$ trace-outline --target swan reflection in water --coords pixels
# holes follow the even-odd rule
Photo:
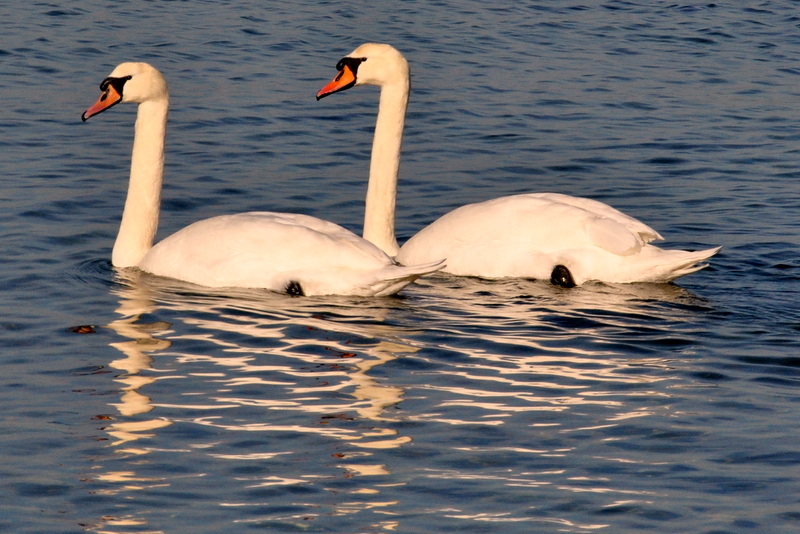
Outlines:
[[[113,379],[122,385],[120,402],[112,404],[120,414],[105,428],[120,459],[128,459],[129,469],[109,471],[94,478],[113,485],[96,493],[108,495],[170,485],[169,477],[140,476],[134,466],[145,466],[144,457],[160,448],[157,431],[175,424],[191,424],[233,432],[315,433],[345,444],[346,448],[335,454],[337,469],[349,478],[388,475],[392,471],[386,465],[367,462],[372,450],[396,448],[412,440],[384,424],[393,420],[385,411],[402,400],[404,392],[400,387],[384,384],[370,376],[369,371],[417,348],[404,343],[385,322],[386,316],[402,302],[388,299],[299,299],[267,292],[244,290],[213,291],[135,271],[119,271],[113,291],[120,299],[116,312],[123,317],[106,325],[126,340],[110,344],[124,355],[109,366],[123,372]],[[184,414],[208,411],[220,414],[241,408],[314,414],[313,424],[303,424],[303,417],[293,417],[285,424],[264,422],[272,417],[242,417],[222,415],[188,417]],[[211,445],[191,444],[190,449],[219,460],[257,462],[294,452],[219,452]],[[293,477],[238,478],[247,488],[314,483],[318,475]],[[154,400],[146,390],[160,380],[170,380],[178,389],[169,398],[185,396],[200,402],[182,403]],[[102,527],[142,525],[140,517],[107,517]],[[181,386],[181,379],[201,377],[208,390],[197,392]],[[337,428],[337,421],[369,421],[355,429]],[[146,317],[170,315],[170,321],[146,321]],[[380,491],[361,487],[356,493],[376,494]],[[233,394],[241,389],[258,393],[245,396]],[[348,514],[362,504],[347,502]],[[377,506],[371,501],[362,505],[364,509]],[[310,369],[315,381],[307,384]],[[221,503],[225,506],[239,506],[243,503]],[[189,350],[197,347],[199,341],[205,350]]]
[[[110,364],[123,373],[114,379],[122,385],[118,420],[105,428],[126,467],[99,475],[98,480],[119,485],[104,490],[110,494],[176,484],[168,475],[153,476],[145,458],[157,450],[203,456],[216,461],[256,465],[297,454],[297,435],[308,437],[302,447],[324,447],[304,452],[332,460],[333,471],[297,473],[298,468],[284,462],[266,472],[232,475],[241,487],[225,482],[225,500],[218,505],[232,509],[256,505],[247,492],[270,487],[313,485],[338,488],[342,477],[359,481],[338,492],[363,498],[331,505],[335,515],[397,508],[399,501],[380,497],[390,486],[405,485],[413,477],[458,479],[466,474],[422,465],[416,473],[397,473],[382,450],[399,448],[437,432],[462,425],[510,425],[515,417],[532,412],[562,416],[577,406],[610,408],[608,421],[647,416],[647,410],[624,414],[620,395],[658,395],[642,386],[671,378],[671,362],[655,350],[631,359],[615,346],[612,331],[656,324],[660,333],[706,306],[700,299],[676,285],[589,285],[567,291],[545,283],[516,280],[491,282],[439,274],[410,289],[407,297],[386,299],[300,298],[248,290],[217,293],[138,272],[120,271],[114,293],[120,298],[119,319],[107,325],[124,339],[111,345],[125,355]],[[399,371],[401,379],[375,379],[375,371],[402,358],[425,364],[425,372]],[[210,439],[160,435],[170,426],[208,428]],[[503,443],[457,447],[466,455],[505,450]],[[287,436],[287,440],[251,440],[258,445],[240,446],[236,434]],[[608,390],[604,384],[631,384],[641,386],[629,393]],[[569,430],[561,420],[541,418],[540,426]],[[632,367],[661,367],[662,373],[628,373]],[[414,400],[412,409],[392,409],[405,401],[412,388]],[[160,390],[160,380],[169,380],[169,390]],[[521,454],[554,454],[532,449]]]

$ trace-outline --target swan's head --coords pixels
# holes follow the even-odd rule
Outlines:
[[[147,63],[135,62],[127,62],[117,66],[108,77],[104,79],[100,85],[102,93],[98,101],[82,114],[83,121],[111,107],[120,102],[128,102],[139,103],[161,99],[168,100],[168,91],[167,84],[162,74],[156,69]]]
[[[334,93],[345,90],[358,85],[373,85],[384,86],[394,84],[409,84],[409,66],[405,58],[394,48],[387,44],[368,43],[360,46],[347,56],[341,59],[336,67],[339,72],[333,81],[320,90],[316,96],[317,100]]]

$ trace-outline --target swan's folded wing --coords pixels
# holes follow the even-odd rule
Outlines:
[[[576,197],[555,193],[534,194],[540,198],[580,208],[600,217],[610,219],[627,227],[629,231],[633,232],[639,235],[644,242],[648,243],[655,240],[663,240],[663,238],[656,230],[636,219],[602,202],[588,198]]]
[[[586,221],[586,233],[593,244],[607,251],[620,256],[628,256],[639,252],[645,243],[639,234],[634,233],[626,226],[612,219],[603,217],[594,217]]]

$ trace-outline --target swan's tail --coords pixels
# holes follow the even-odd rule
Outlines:
[[[445,260],[439,260],[439,261],[410,266],[403,266],[399,264],[394,264],[374,272],[364,277],[362,287],[364,294],[374,296],[388,296],[393,295],[420,277],[440,270],[445,267]]]
[[[652,282],[669,282],[680,277],[696,272],[708,266],[708,263],[701,263],[718,253],[722,248],[722,246],[699,251],[691,252],[679,250],[660,250],[660,253],[653,257],[653,263],[647,268],[647,272],[641,281]]]

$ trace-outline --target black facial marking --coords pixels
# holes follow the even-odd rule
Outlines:
[[[565,266],[561,265],[556,265],[552,271],[550,281],[552,284],[567,288],[572,288],[576,285],[572,276],[569,270]]]
[[[304,296],[303,290],[299,282],[295,281],[290,281],[287,285],[285,290],[287,295],[296,296]]]
[[[109,86],[112,86],[115,90],[117,92],[122,96],[123,88],[125,83],[133,77],[129,75],[124,77],[108,77],[102,81],[100,85],[100,89],[105,92],[107,91]],[[101,98],[105,100],[106,96],[105,94]]]
[[[360,64],[367,60],[367,58],[344,57],[336,64],[336,69],[340,71],[346,66],[353,72],[354,76],[357,76],[357,71]]]

